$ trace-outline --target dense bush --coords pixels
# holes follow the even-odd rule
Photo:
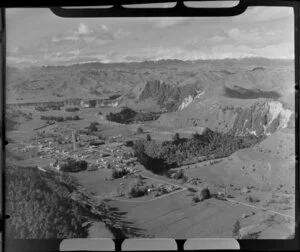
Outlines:
[[[54,121],[61,122],[65,120],[64,117],[60,116],[46,116],[42,115],[41,118],[41,120],[45,120]]]
[[[116,94],[115,95],[111,95],[109,98],[109,100],[114,100],[120,97],[122,95]]]
[[[60,171],[65,172],[77,172],[81,171],[86,170],[88,165],[86,161],[84,160],[77,161],[73,159],[70,159],[65,162],[65,163],[61,165]]]
[[[97,132],[98,131],[98,127],[96,127],[100,124],[97,122],[91,122],[89,126],[85,128],[89,131],[87,132]]]
[[[36,105],[35,110],[43,112],[48,110],[47,109],[43,107],[39,107],[37,106]]]
[[[185,179],[186,177],[185,173],[183,169],[179,169],[181,170],[178,170],[172,174],[172,178],[177,180],[181,179]]]
[[[203,188],[200,192],[199,196],[199,200],[201,201],[211,198],[211,196],[210,192],[208,188]]]
[[[67,120],[80,120],[80,117],[78,115],[72,116],[68,116],[64,117],[60,116],[47,116],[43,115],[40,117],[42,121],[43,120],[54,121],[61,122]]]
[[[207,199],[211,198],[211,196],[210,192],[208,188],[205,188],[201,190],[199,194],[194,196],[192,200],[192,201],[196,203],[199,202],[203,201]]]
[[[6,170],[6,183],[7,187],[6,212],[10,214],[10,218],[6,222],[6,235],[11,239],[54,239],[77,238],[84,238],[88,237],[88,233],[89,225],[82,226],[89,220],[103,222],[108,229],[116,239],[144,236],[139,230],[135,231],[130,224],[114,217],[120,214],[117,208],[112,208],[103,202],[97,206],[97,214],[92,209],[92,205],[86,204],[88,197],[78,190],[78,185],[74,178],[65,173],[58,173],[51,171],[43,172],[34,167],[14,167],[8,166]],[[81,203],[71,198],[74,193],[86,199],[85,203]]]
[[[143,134],[144,130],[143,132],[143,128],[139,127],[138,126],[136,133],[139,134]]]
[[[151,121],[157,120],[160,117],[161,113],[159,112],[138,112],[133,119],[133,122],[138,123],[138,122]]]
[[[79,111],[79,108],[77,107],[69,107],[71,108],[66,108],[65,111],[70,112],[74,112]]]
[[[128,170],[124,169],[125,168],[119,169],[116,168],[112,170],[112,178],[117,179],[122,177],[128,174],[129,172]]]
[[[128,124],[132,122],[133,120],[133,119],[137,113],[137,112],[129,108],[124,108],[118,113],[113,114],[113,113],[108,114],[106,117],[107,120],[112,121],[119,123]]]
[[[69,116],[65,117],[65,120],[80,120],[80,117],[77,115],[73,116]]]
[[[200,202],[199,196],[197,195],[195,195],[194,197],[193,195],[192,202],[196,203]]]
[[[228,156],[240,149],[250,147],[264,139],[263,135],[258,137],[253,135],[239,136],[229,133],[214,132],[208,129],[202,133],[204,134],[194,134],[192,138],[181,138],[176,133],[171,141],[160,142],[141,140],[135,141],[133,148],[135,150],[135,154],[139,162],[149,169],[155,172],[163,168],[169,169],[173,167],[177,167],[183,164],[187,160],[192,160],[196,158],[205,156],[208,159],[214,159]]]
[[[20,169],[17,167],[8,167],[6,176],[7,192],[6,211],[11,215],[7,222],[7,237],[18,239],[32,239],[67,238],[86,237],[88,233],[86,229],[81,226],[88,219],[84,216],[87,211],[79,204],[70,198],[70,194],[75,190],[76,186],[75,182],[69,177],[65,175],[57,175],[53,173],[44,173],[33,167],[27,167]]]
[[[129,108],[124,108],[123,110],[117,113],[111,113],[105,117],[107,118],[105,119],[112,121],[125,124],[142,122],[147,121],[151,121],[156,120],[160,117],[161,113],[155,112],[137,112]]]
[[[131,197],[140,197],[146,195],[148,193],[148,189],[147,186],[143,185],[143,181],[142,183],[140,179],[139,181],[135,182],[132,184],[130,186],[128,194]]]

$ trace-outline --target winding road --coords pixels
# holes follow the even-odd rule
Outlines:
[[[161,199],[162,198],[170,196],[174,194],[188,190],[190,188],[198,189],[200,188],[190,185],[188,186],[180,185],[167,181],[154,178],[146,175],[141,175],[144,177],[151,180],[161,183],[168,184],[172,185],[176,187],[181,187],[181,190],[177,190],[170,193],[165,194],[158,197],[153,198],[153,199],[146,200],[140,201],[142,200],[126,200],[114,198],[116,200],[121,201],[119,202],[138,203],[143,203]],[[228,202],[235,204],[238,204],[243,205],[248,207],[262,210],[268,212],[276,214],[281,216],[290,218],[295,219],[295,217],[290,215],[285,214],[275,211],[274,210],[249,204],[243,202],[230,199],[229,199],[225,197],[223,199]]]

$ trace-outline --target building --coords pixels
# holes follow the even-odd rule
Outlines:
[[[97,101],[95,100],[83,100],[80,102],[80,106],[84,108],[92,108],[96,107]]]
[[[81,107],[88,108],[90,107],[90,105],[89,101],[81,101],[80,104]]]

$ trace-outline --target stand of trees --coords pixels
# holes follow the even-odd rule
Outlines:
[[[137,112],[129,108],[124,108],[124,109],[117,113],[111,113],[106,116],[106,119],[112,121],[119,123],[127,124],[131,123],[134,117],[136,116]]]
[[[6,221],[6,234],[9,239],[55,239],[78,238],[87,238],[89,225],[82,225],[90,220],[98,220],[104,223],[108,229],[114,236],[117,239],[143,236],[139,229],[132,228],[131,224],[114,217],[120,214],[118,208],[112,208],[103,202],[100,205],[94,206],[89,201],[88,197],[78,190],[79,186],[74,178],[65,173],[59,173],[52,171],[43,172],[34,167],[21,167],[9,166],[5,168],[6,174],[6,191],[7,195],[6,202],[6,211],[11,216]],[[78,194],[85,199],[82,203],[71,198],[72,193]]]
[[[70,112],[74,112],[79,111],[79,108],[77,107],[69,107],[71,108],[66,108],[65,111]]]
[[[71,192],[75,190],[76,186],[75,182],[69,177],[64,175],[60,178],[55,173],[45,173],[38,170],[34,167],[27,167],[20,169],[17,167],[8,167],[7,172],[7,203],[7,212],[11,215],[7,222],[7,237],[15,239],[30,239],[68,238],[85,237],[88,235],[87,230],[81,226],[87,219],[84,215],[87,210],[78,203],[69,197]]]
[[[135,155],[140,163],[144,165],[148,169],[154,172],[161,172],[164,170],[179,166],[185,161],[197,157],[204,156],[208,159],[214,159],[228,156],[240,149],[246,148],[250,147],[264,139],[264,136],[257,137],[253,135],[239,136],[229,133],[214,132],[208,129],[202,135],[198,134],[194,134],[192,138],[188,139],[179,137],[179,134],[175,134],[172,141],[166,141],[162,143],[155,142],[154,140],[141,140],[135,141],[133,148],[135,151]]]
[[[129,108],[124,108],[123,110],[117,113],[111,113],[105,117],[107,118],[105,119],[112,121],[124,124],[136,123],[140,122],[157,120],[160,117],[161,113],[159,112],[137,112]]]
[[[63,117],[61,116],[48,116],[42,115],[41,118],[41,120],[47,120],[61,122],[67,120],[80,120],[80,117],[78,115],[72,116]]]
[[[68,161],[61,166],[60,171],[65,172],[77,172],[82,171],[87,169],[88,165],[88,163],[84,160],[77,161],[73,159],[69,159]]]

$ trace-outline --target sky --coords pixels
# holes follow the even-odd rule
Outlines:
[[[228,17],[192,17],[168,18],[62,18],[55,15],[48,8],[38,9],[6,9],[7,65],[19,67],[28,66],[57,65],[65,65],[88,62],[101,62],[106,63],[169,59],[191,60],[254,57],[294,59],[294,24],[293,9],[289,7],[250,7],[240,16]]]

